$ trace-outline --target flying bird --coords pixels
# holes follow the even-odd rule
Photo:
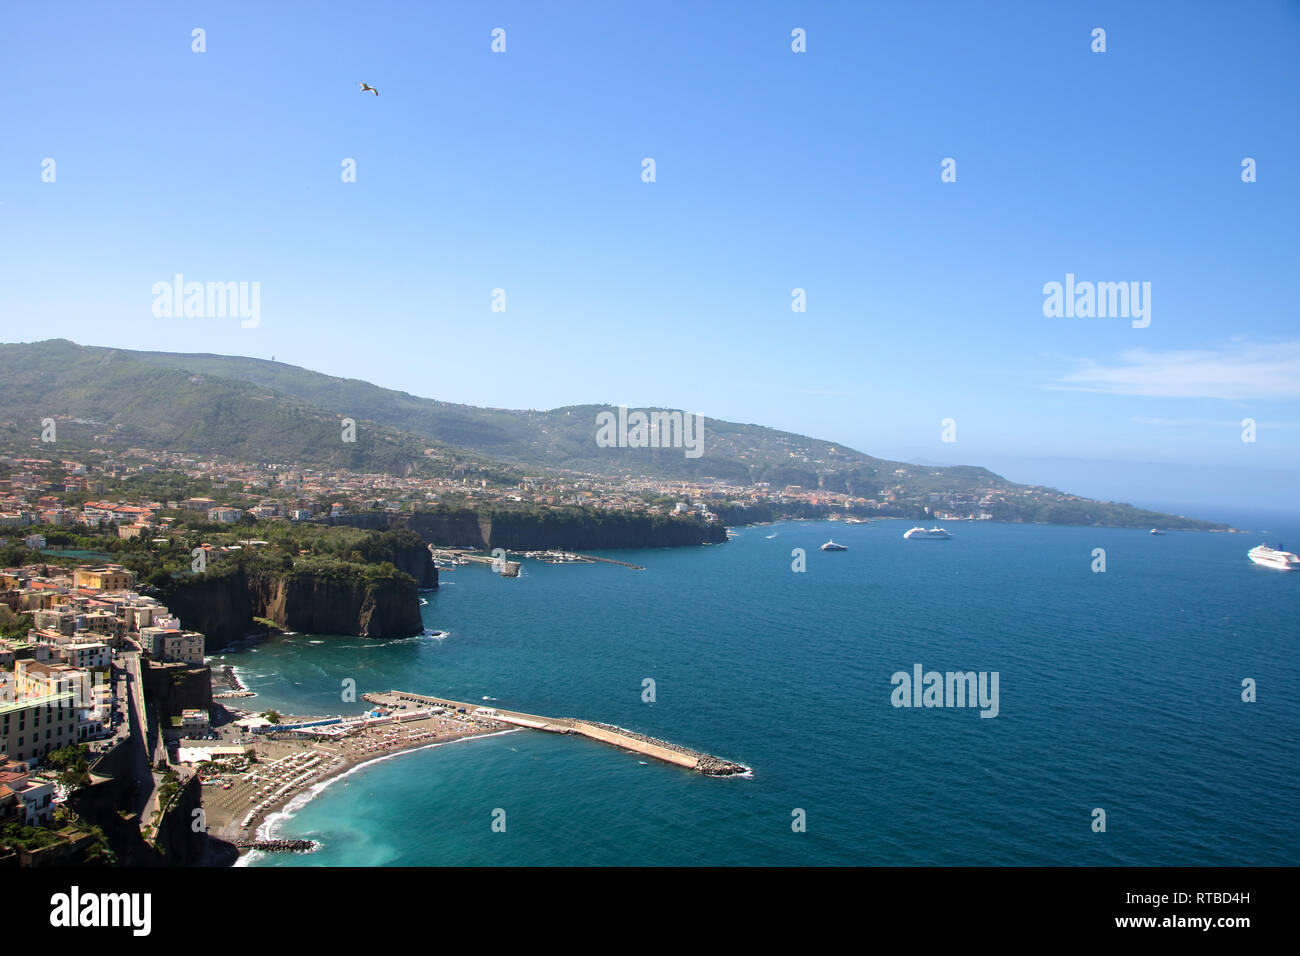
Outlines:
[[[361,92],[371,92],[378,96],[378,91],[374,88],[363,82],[360,84]]]

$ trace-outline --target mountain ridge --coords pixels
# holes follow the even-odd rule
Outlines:
[[[0,416],[20,411],[26,426],[0,422],[13,437],[33,436],[37,419],[48,414],[108,418],[106,425],[126,439],[165,445],[169,451],[208,451],[239,460],[288,461],[405,475],[422,472],[473,473],[497,484],[511,484],[530,474],[694,482],[710,479],[778,494],[789,487],[861,498],[924,503],[945,496],[1009,495],[1028,504],[987,509],[1000,519],[1136,526],[1145,523],[1219,529],[1226,526],[1086,499],[1041,486],[1016,484],[979,465],[931,466],[879,458],[833,442],[758,425],[705,418],[704,455],[690,459],[681,448],[602,448],[596,444],[596,415],[612,406],[583,403],[544,411],[489,408],[446,402],[269,360],[204,353],[152,352],[76,344],[62,338],[32,343],[0,344]],[[358,443],[348,446],[339,441],[338,424],[349,416],[357,422]]]

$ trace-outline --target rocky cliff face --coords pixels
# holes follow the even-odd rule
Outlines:
[[[414,578],[418,589],[433,589],[438,587],[438,573],[426,544],[422,541],[417,541],[413,545],[395,548],[391,561],[398,569]]]
[[[201,827],[195,831],[196,811],[202,807],[202,788],[199,776],[194,775],[183,785],[159,822],[154,848],[160,864],[175,866],[193,866],[201,860],[207,845],[207,834]]]
[[[556,511],[536,513],[479,512],[468,508],[445,512],[378,516],[368,514],[336,518],[335,522],[373,528],[378,520],[415,532],[423,541],[444,546],[486,551],[498,547],[513,551],[555,549],[574,551],[689,546],[726,541],[725,528],[719,524],[708,524],[688,519],[668,519],[636,514],[602,514],[598,516]]]
[[[423,631],[416,583],[403,579],[365,580],[361,577],[316,576],[309,573],[257,571],[250,574],[241,569],[213,578],[207,576],[179,581],[161,595],[185,627],[205,633],[207,650],[210,654],[259,629],[253,617],[268,618],[284,629],[303,632],[381,638],[409,636]],[[436,584],[436,572],[423,578]],[[427,549],[422,549],[432,571]],[[409,564],[420,570],[414,557]]]
[[[209,709],[212,705],[211,675],[208,666],[196,667],[178,662],[150,661],[143,673],[144,692],[153,705],[160,720],[166,722],[171,716],[179,716],[184,709]]]
[[[403,637],[419,633],[423,629],[415,587],[407,582],[388,580],[375,583],[339,581],[302,574],[277,575],[259,574],[249,583],[254,605],[259,609],[258,616],[269,618],[284,629],[319,634],[341,634],[376,638]]]
[[[177,616],[185,627],[203,633],[206,639],[205,646],[209,653],[249,634],[254,628],[254,610],[246,576],[241,570],[230,574],[198,576],[181,580],[158,595]]]
[[[551,548],[575,551],[691,546],[726,540],[724,527],[717,524],[708,525],[689,519],[652,521],[638,515],[607,515],[598,523],[563,515],[556,520],[540,520],[536,515],[507,513],[479,519],[485,548],[503,548],[511,551],[540,550]]]

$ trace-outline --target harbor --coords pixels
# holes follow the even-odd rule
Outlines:
[[[501,556],[460,549],[438,548],[429,544],[429,551],[439,572],[454,570],[458,567],[473,564],[488,565],[505,577],[518,577],[522,564],[509,558],[509,553],[503,550]],[[646,570],[643,566],[615,559],[558,550],[517,552],[520,556],[550,564],[593,564],[600,563],[616,565],[635,570]]]
[[[566,735],[579,735],[629,751],[692,770],[708,776],[729,776],[750,773],[750,768],[738,763],[611,725],[572,718],[555,718],[512,711],[402,691],[393,690],[386,693],[366,693],[362,698],[397,715],[413,706],[434,713],[458,714],[522,728]]]
[[[481,736],[529,730],[587,738],[628,752],[712,777],[740,776],[750,773],[749,766],[609,724],[575,718],[542,716],[400,690],[361,695],[373,709],[353,717],[284,718],[274,726],[262,719],[244,717],[245,735],[236,746],[194,747],[181,756],[202,779],[209,833],[229,841],[242,852],[249,850],[310,852],[312,848],[280,842],[264,824],[296,795],[373,760],[416,749]]]

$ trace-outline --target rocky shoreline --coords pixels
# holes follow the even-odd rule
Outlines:
[[[319,845],[316,841],[303,839],[271,839],[269,840],[244,840],[236,841],[234,845],[241,850],[257,850],[265,852],[290,852],[309,853],[317,849]]]

